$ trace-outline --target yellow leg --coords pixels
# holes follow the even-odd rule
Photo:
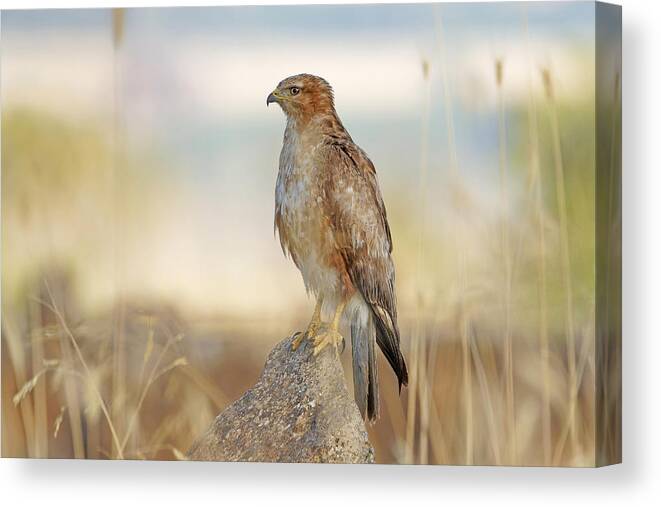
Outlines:
[[[298,332],[292,343],[292,350],[296,350],[300,345],[304,339],[312,340],[316,335],[322,325],[321,316],[321,311],[323,303],[323,297],[320,296],[317,300],[312,318],[305,332],[303,333]]]
[[[331,345],[337,346],[338,344],[342,343],[344,339],[338,330],[342,314],[346,305],[346,301],[343,301],[337,306],[333,320],[329,328],[315,337],[313,341],[314,346],[313,351],[314,356],[318,355],[326,346]]]

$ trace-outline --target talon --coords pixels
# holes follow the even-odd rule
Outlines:
[[[297,349],[305,338],[306,334],[299,331],[299,332],[294,333],[292,342],[291,347],[293,351],[296,351]]]
[[[331,329],[323,333],[318,335],[313,341],[313,356],[317,356],[323,349],[330,345],[334,345],[337,351],[338,344],[343,343],[344,339],[340,333]]]
[[[292,350],[296,351],[304,340],[308,340],[313,341],[317,335],[319,330],[321,326],[314,323],[311,323],[305,332],[298,332],[294,334],[294,338],[292,342]]]

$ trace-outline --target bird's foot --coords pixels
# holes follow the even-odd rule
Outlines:
[[[305,332],[299,332],[294,335],[294,339],[292,341],[292,350],[296,351],[304,340],[308,340],[312,341],[318,333],[319,329],[322,327],[322,323],[313,321],[309,325]]]
[[[333,345],[337,351],[340,344],[344,345],[344,339],[342,335],[336,330],[332,328],[328,328],[321,333],[314,337],[312,341],[313,345],[313,355],[317,356],[326,346]]]

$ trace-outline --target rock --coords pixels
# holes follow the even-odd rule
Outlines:
[[[374,451],[369,441],[364,424],[357,407],[345,384],[343,369],[334,348],[328,347],[314,358],[309,342],[305,341],[296,351],[291,351],[291,337],[279,343],[270,353],[261,376],[256,385],[218,415],[206,433],[195,442],[186,455],[192,460],[219,461],[352,463],[374,463]]]

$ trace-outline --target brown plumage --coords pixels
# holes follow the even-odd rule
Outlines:
[[[290,256],[302,274],[306,289],[318,298],[315,313],[307,331],[296,340],[295,347],[304,338],[312,340],[317,354],[325,345],[343,340],[337,330],[341,317],[346,314],[351,326],[354,381],[356,401],[364,417],[374,421],[378,413],[378,382],[375,343],[380,347],[397,376],[400,388],[408,382],[407,368],[401,350],[396,308],[391,234],[374,166],[363,150],[356,145],[342,124],[335,110],[332,88],[324,79],[306,73],[284,79],[267,99],[267,103],[277,102],[286,114],[287,119],[276,187],[275,225],[284,253]],[[334,317],[329,326],[320,319],[322,307],[334,308]]]

